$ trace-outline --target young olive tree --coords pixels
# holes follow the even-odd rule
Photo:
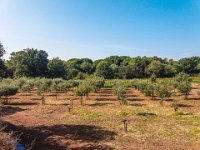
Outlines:
[[[163,103],[165,99],[165,98],[170,97],[172,94],[172,87],[169,83],[165,82],[160,82],[156,84],[156,94],[161,100],[160,99],[160,103],[163,107]]]
[[[150,96],[152,100],[153,98],[154,100],[155,94],[155,84],[157,83],[153,83],[148,81],[137,81],[134,86],[135,86],[136,89],[140,91],[146,96]]]
[[[34,80],[29,80],[21,86],[19,90],[21,92],[25,92],[26,93],[26,97],[30,94],[32,89],[33,89],[34,85]]]
[[[94,90],[92,84],[91,86],[91,81],[87,80],[84,80],[83,82],[79,84],[79,86],[75,88],[74,92],[76,96],[80,96],[80,101],[81,105],[84,105],[83,98],[83,96],[86,96],[88,98],[90,92],[92,92]]]
[[[1,103],[5,104],[9,104],[8,103],[9,96],[16,95],[16,94],[18,91],[18,87],[13,85],[7,85],[4,84],[0,85],[0,99],[4,101]]]
[[[127,101],[125,94],[126,94],[126,88],[123,81],[119,80],[116,80],[114,83],[113,88],[113,92],[117,97],[117,98],[120,102],[121,105],[127,105],[128,104]]]
[[[175,78],[176,87],[179,92],[184,95],[185,95],[185,99],[188,99],[188,96],[190,92],[192,89],[192,81],[189,75],[184,73],[179,73]]]
[[[56,101],[58,97],[58,92],[61,91],[62,91],[62,86],[64,82],[64,80],[60,78],[55,78],[57,79],[53,79],[51,85],[51,90],[56,92],[55,97],[56,95]]]
[[[51,83],[51,81],[47,79],[43,79],[39,80],[36,84],[37,90],[37,95],[42,96],[41,99],[41,104],[45,104],[45,93],[49,92]]]

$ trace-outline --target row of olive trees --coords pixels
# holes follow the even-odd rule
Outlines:
[[[161,105],[163,105],[163,101],[168,97],[174,96],[176,95],[176,91],[181,94],[185,96],[185,99],[187,99],[190,92],[192,88],[192,81],[188,74],[183,73],[179,73],[173,80],[159,81],[156,80],[156,77],[152,77],[150,81],[146,80],[134,80],[132,83],[132,84],[135,88],[136,89],[142,92],[145,96],[150,96],[152,100],[153,99],[154,99],[156,95],[158,98],[159,96]]]
[[[9,97],[7,96],[15,95],[17,92],[18,91],[22,93],[25,93],[26,97],[30,94],[32,90],[36,90],[37,94],[41,96],[42,96],[42,103],[45,103],[45,94],[48,92],[55,92],[56,100],[59,92],[64,92],[66,93],[71,89],[79,85],[80,81],[76,80],[65,80],[58,78],[54,79],[38,78],[30,78],[32,79],[26,78],[21,78],[16,80],[12,79],[3,79],[0,83],[1,87],[1,91],[0,98],[1,96],[4,100],[4,97]],[[15,94],[6,91],[10,90],[14,89],[12,88],[17,89],[15,93]]]

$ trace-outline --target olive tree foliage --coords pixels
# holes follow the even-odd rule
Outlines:
[[[9,96],[16,95],[16,94],[18,91],[18,87],[14,85],[9,85],[2,83],[0,85],[0,100],[1,100],[3,104],[8,104],[8,102]]]
[[[51,81],[51,80],[43,78],[43,79],[36,80],[38,81],[35,83],[35,85],[37,89],[37,93],[39,96],[43,96],[41,98],[41,104],[45,104],[45,93],[49,92],[50,91]]]
[[[84,105],[83,98],[83,96],[87,96],[87,98],[89,94],[92,90],[92,87],[85,81],[84,80],[81,84],[80,83],[78,87],[74,89],[74,92],[76,96],[80,96],[80,101],[81,105]]]
[[[80,96],[80,101],[81,105],[84,105],[83,99],[83,95],[84,96],[88,97],[86,98],[89,99],[89,94],[90,92],[94,92],[98,90],[97,89],[101,88],[101,86],[102,88],[105,82],[103,78],[95,76],[89,76],[89,77],[82,81],[74,90],[74,92],[76,96]]]
[[[34,81],[36,80],[30,79],[29,79],[25,82],[27,83],[25,83],[20,87],[19,91],[24,93],[25,92],[26,93],[26,97],[29,95],[34,87]]]
[[[156,90],[155,89],[156,95],[157,96],[160,98],[160,103],[163,107],[163,103],[165,99],[165,98],[173,96],[172,95],[172,91],[173,87],[170,83],[165,81],[162,81],[157,83],[155,88]]]
[[[55,93],[56,99],[57,101],[58,93],[59,92],[63,90],[64,89],[62,89],[64,81],[63,79],[59,78],[54,78],[56,79],[52,79],[51,86],[51,91],[54,91]]]
[[[153,98],[154,100],[155,94],[155,89],[156,83],[148,81],[149,80],[139,80],[137,79],[132,81],[132,85],[134,88],[138,90],[146,96],[150,96],[152,100]]]
[[[185,95],[185,99],[187,99],[189,94],[192,89],[192,80],[188,74],[184,73],[180,73],[175,77],[174,82],[175,80],[175,86],[180,93],[184,95]]]
[[[113,92],[117,97],[117,98],[120,102],[121,105],[127,105],[128,103],[125,95],[126,93],[126,88],[123,81],[119,80],[116,80],[114,83],[113,88]]]

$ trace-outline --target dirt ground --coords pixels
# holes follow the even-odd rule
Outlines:
[[[11,97],[10,104],[3,107],[3,112],[1,119],[6,125],[6,132],[14,131],[15,135],[19,137],[19,142],[23,144],[26,148],[31,148],[34,150],[64,150],[69,149],[73,150],[100,149],[126,149],[141,150],[146,149],[155,150],[159,149],[176,150],[200,150],[200,96],[197,95],[197,84],[193,84],[194,87],[190,95],[188,100],[183,100],[183,96],[178,96],[177,98],[179,105],[178,113],[175,113],[172,107],[173,99],[168,99],[164,102],[164,106],[160,106],[159,99],[153,100],[143,96],[140,92],[129,88],[127,92],[128,106],[120,106],[120,103],[112,93],[112,90],[108,88],[102,89],[96,93],[91,93],[88,99],[84,101],[85,105],[81,107],[78,96],[77,98],[73,96],[72,92],[58,94],[57,101],[56,98],[55,93],[48,93],[45,97],[46,101],[46,105],[41,105],[40,97],[33,91],[29,94],[23,93],[19,93],[15,96]],[[127,120],[128,126],[128,132],[124,131],[123,120]],[[73,110],[69,113],[70,99],[73,100]]]

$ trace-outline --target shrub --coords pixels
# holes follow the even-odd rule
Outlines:
[[[163,103],[164,99],[171,96],[172,94],[172,86],[167,82],[161,81],[163,82],[160,82],[156,84],[156,95],[161,99],[160,104],[163,105]]]
[[[185,95],[185,99],[187,99],[189,94],[192,89],[192,83],[191,83],[192,81],[189,75],[188,75],[184,73],[179,73],[175,78],[175,85],[178,90],[181,94]]]
[[[51,90],[56,92],[56,96],[55,94],[56,98],[57,101],[58,92],[61,91],[62,91],[62,87],[64,82],[64,80],[60,78],[54,78],[56,79],[52,79],[51,88]]]
[[[185,95],[185,99],[187,99],[187,97],[189,94],[192,88],[191,85],[191,78],[189,77],[190,76],[184,73],[179,73],[175,78],[175,85],[178,90],[180,93]]]
[[[8,96],[16,95],[17,91],[18,91],[18,87],[17,87],[13,85],[11,85],[1,84],[0,87],[0,98],[4,100],[3,103],[6,104],[8,103]]]
[[[120,102],[121,105],[126,105],[127,104],[126,95],[125,97],[126,92],[126,88],[123,82],[124,81],[118,80],[117,79],[114,83],[113,88],[113,92],[117,97],[117,98]]]
[[[37,81],[36,84],[37,90],[37,94],[40,96],[42,96],[41,100],[41,104],[45,104],[45,93],[49,91],[50,90],[51,80],[45,79],[41,79]]]

